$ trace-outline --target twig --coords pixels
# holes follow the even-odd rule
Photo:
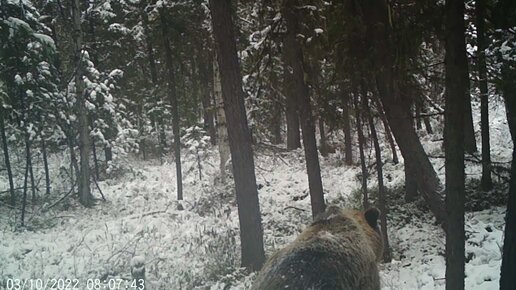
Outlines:
[[[95,177],[92,175],[93,180],[102,197],[103,201],[106,201],[106,199]]]
[[[75,182],[74,184],[68,192],[58,200],[56,202],[49,206],[43,209],[42,212],[44,212],[48,211],[48,210],[56,205],[62,201],[69,195],[72,193],[75,186]]]
[[[305,212],[307,211],[304,209],[292,206],[288,206],[284,208],[284,210],[289,209],[294,209]]]

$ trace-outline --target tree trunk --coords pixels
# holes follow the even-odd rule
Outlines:
[[[415,103],[416,121],[416,128],[417,130],[421,130],[422,128],[421,116],[422,108],[422,101],[420,97],[415,97]]]
[[[161,22],[162,34],[165,51],[165,57],[168,75],[168,93],[172,109],[172,128],[174,136],[174,150],[176,170],[177,188],[177,200],[183,200],[183,187],[182,180],[181,157],[180,127],[179,110],[179,104],[178,97],[176,93],[174,69],[172,58],[172,51],[170,45],[168,31],[166,20],[167,16],[165,14],[164,8],[159,10]]]
[[[251,137],[247,121],[242,88],[242,79],[237,54],[236,44],[231,13],[231,0],[209,0],[210,5],[218,62],[220,69],[221,83],[224,106],[228,127],[229,142],[232,160],[240,225],[241,248],[242,266],[252,271],[260,270],[265,259],[263,244],[263,233],[254,166],[253,150],[251,146]]]
[[[299,114],[307,169],[313,218],[314,218],[320,213],[324,212],[325,206],[318,154],[315,133],[314,120],[312,114],[309,94],[307,85],[304,79],[305,74],[303,54],[301,46],[296,37],[299,32],[299,21],[296,10],[299,3],[295,0],[286,0],[283,9],[282,14],[285,18],[287,29],[287,34],[284,40],[284,50],[287,69],[287,77],[292,80],[291,93],[297,97],[297,107]]]
[[[372,99],[376,106],[381,120],[383,124],[385,132],[386,138],[388,142],[391,149],[392,155],[392,160],[394,164],[398,164],[399,162],[395,143],[392,132],[390,128],[390,126],[385,115],[385,113],[382,105],[376,94],[374,94]]]
[[[24,125],[22,129],[24,133],[24,137],[26,145],[26,157],[27,167],[30,175],[31,188],[32,206],[34,206],[36,202],[35,183],[33,170],[32,163],[31,142],[30,133],[28,130],[29,119],[29,108],[30,104],[26,103],[27,99],[24,97],[26,97],[20,88],[19,93],[20,101],[22,114],[22,118]]]
[[[219,67],[215,56],[213,63],[213,90],[217,109],[216,110],[217,122],[218,148],[220,157],[220,161],[219,165],[221,180],[224,184],[227,174],[226,169],[226,165],[229,159],[230,153],[229,143],[226,120],[226,116],[224,110],[224,103],[222,93],[220,74]]]
[[[493,188],[493,184],[491,176],[491,167],[489,121],[488,96],[487,70],[486,65],[485,49],[487,48],[487,44],[485,36],[485,22],[486,0],[476,0],[476,8],[477,44],[478,48],[477,57],[477,67],[479,78],[478,86],[480,91],[481,111],[481,123],[482,163],[482,167],[481,188],[484,190],[490,190]]]
[[[5,112],[3,108],[4,107],[0,105],[0,132],[2,140],[2,144],[5,164],[8,175],[10,195],[10,203],[12,207],[14,207],[16,202],[15,199],[15,191],[12,170],[10,160],[7,140],[5,130],[5,122],[4,120],[5,116]]]
[[[361,179],[361,188],[363,196],[363,206],[364,210],[369,208],[368,191],[367,181],[368,177],[368,170],[366,164],[364,149],[365,143],[365,137],[364,139],[362,120],[361,113],[361,109],[359,105],[358,95],[355,94],[354,102],[355,106],[356,122],[358,138],[361,169],[362,176]],[[362,94],[362,98],[366,98],[366,96]]]
[[[141,9],[142,25],[144,32],[145,36],[145,42],[146,46],[149,65],[151,75],[151,79],[153,86],[157,85],[158,80],[154,52],[153,46],[150,37],[151,33],[149,27],[148,13],[149,12],[145,11],[148,0],[142,0],[141,3]]]
[[[28,182],[29,166],[30,148],[26,138],[25,142],[26,160],[26,164],[24,178],[23,194],[22,201],[21,225],[23,228],[24,224],[25,214],[26,210],[27,198],[27,186]]]
[[[465,267],[465,241],[464,218],[465,208],[464,153],[465,145],[466,117],[465,106],[472,107],[467,103],[469,77],[467,71],[467,65],[466,48],[464,35],[465,31],[464,16],[464,1],[458,0],[447,0],[445,7],[445,27],[447,31],[445,42],[445,65],[446,75],[445,82],[446,88],[444,144],[445,154],[446,184],[446,209],[447,217],[446,240],[446,290],[453,290],[464,289]]]
[[[383,165],[381,153],[381,149],[379,143],[377,134],[374,122],[369,105],[368,99],[364,97],[363,102],[364,111],[367,116],[371,132],[371,136],[373,140],[375,151],[376,166],[378,178],[378,206],[380,210],[381,232],[383,237],[384,247],[383,258],[383,262],[390,263],[392,259],[392,256],[390,248],[389,243],[387,228],[387,219],[388,207],[387,203],[386,196],[383,179]]]
[[[94,140],[92,140],[92,151],[94,163],[95,176],[96,180],[99,180],[99,170],[97,154],[96,149],[96,145]]]
[[[345,139],[344,144],[345,142],[345,164],[349,165],[353,165],[352,148],[352,138],[351,127],[349,107],[350,105],[349,94],[342,92],[341,91],[342,97],[343,120],[343,130]]]
[[[144,32],[146,36],[145,39],[148,59],[151,76],[151,80],[154,88],[155,89],[158,84],[158,80],[157,71],[154,53],[154,50],[150,36],[148,13],[145,9],[148,1],[146,0],[141,2],[141,8],[142,24]],[[158,120],[152,120],[152,123],[156,123],[154,127],[156,131],[158,142],[158,149],[159,153],[160,163],[163,164],[163,157],[166,145],[163,120],[162,118],[158,118]],[[156,90],[152,90],[152,94],[157,94]],[[161,97],[155,97],[161,101]]]
[[[506,290],[513,289],[516,284],[516,277],[513,270],[516,269],[516,93],[516,71],[512,68],[508,66],[503,69],[503,93],[505,100],[507,117],[514,146],[512,157],[511,170],[511,177],[509,187],[509,195],[505,220],[506,221],[504,235],[503,253],[502,260],[500,286],[500,290]]]
[[[513,145],[513,151],[511,167],[511,177],[509,187],[509,194],[505,219],[506,223],[505,225],[500,284],[500,290],[512,290],[516,284],[516,275],[514,275],[514,269],[516,269],[516,68],[516,62],[502,57],[502,75],[501,90],[504,98],[508,123],[511,134]],[[516,2],[509,0],[500,0],[497,5],[496,28],[502,30],[504,40],[510,37],[514,37],[509,29],[516,26]]]
[[[296,149],[301,147],[301,141],[299,129],[299,117],[297,109],[297,102],[296,95],[293,94],[293,86],[292,81],[289,77],[290,73],[289,74],[286,58],[285,51],[283,51],[284,67],[283,73],[284,93],[286,97],[286,111],[287,135],[287,149],[290,150]]]
[[[210,137],[211,144],[214,145],[216,144],[216,137],[214,119],[214,107],[211,101],[209,80],[208,73],[208,65],[205,60],[205,54],[199,57],[198,67],[200,82],[200,91],[202,95],[201,99],[203,110],[203,118],[204,128]]]
[[[324,122],[322,118],[320,116],[319,121],[319,131],[320,137],[319,146],[319,150],[322,156],[327,157],[329,152],[328,151],[328,146],[326,137],[325,133]]]
[[[404,161],[404,165],[405,187],[405,202],[411,202],[415,200],[416,200],[418,190],[417,183],[417,178],[415,175],[415,168],[418,166],[414,162],[409,159],[405,159]]]
[[[44,136],[42,136],[42,143],[41,141],[43,159],[45,176],[46,192],[47,195],[50,194],[50,183],[49,170],[47,154],[46,142],[45,141]]]
[[[430,117],[426,116],[422,118],[423,119],[427,133],[429,134],[433,134],[433,131],[432,126],[430,122]],[[423,104],[422,108],[422,112],[425,114],[428,113],[428,110],[427,110],[425,105]]]
[[[30,145],[29,134],[27,131],[27,140],[29,148],[27,160],[28,161],[30,178],[31,185],[32,207],[34,207],[36,203],[36,187],[35,183],[34,172],[32,162],[32,153],[30,149]]]
[[[477,152],[477,148],[476,143],[475,134],[472,115],[471,100],[471,96],[469,88],[470,87],[469,82],[469,76],[468,67],[466,67],[465,78],[467,78],[467,90],[465,102],[464,107],[464,147],[465,152],[472,154]]]
[[[372,57],[375,69],[377,86],[389,124],[392,130],[397,143],[405,160],[412,159],[417,166],[414,170],[417,177],[418,188],[423,197],[439,223],[444,223],[446,219],[445,207],[441,194],[442,187],[440,181],[427,156],[416,132],[412,125],[412,118],[404,104],[397,94],[394,79],[394,50],[392,45],[391,28],[389,20],[389,13],[386,4],[383,0],[365,0],[359,2],[367,28],[368,39],[371,43],[368,44],[374,48]]]
[[[71,128],[68,132],[67,136],[67,140],[70,152],[70,169],[71,185],[72,189],[75,185],[75,180],[74,176],[78,178],[79,172],[78,162],[77,159],[76,154],[74,149],[75,147],[75,143],[72,135],[73,135],[71,131],[72,130]]]
[[[93,202],[90,186],[90,170],[89,166],[90,148],[89,125],[87,111],[85,105],[85,99],[83,94],[84,88],[84,83],[82,78],[84,69],[82,62],[82,41],[81,18],[81,14],[79,0],[73,0],[72,3],[74,47],[75,59],[76,66],[75,79],[77,106],[77,112],[79,124],[79,138],[80,160],[79,189],[79,197],[81,204],[87,207],[91,206]]]
[[[272,110],[273,110],[272,114],[273,114],[269,128],[272,135],[272,144],[281,144],[283,140],[282,141],[281,131],[282,109],[281,103],[279,101],[273,100],[274,105],[273,106]]]

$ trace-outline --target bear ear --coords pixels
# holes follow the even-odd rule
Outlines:
[[[372,228],[377,228],[378,226],[378,219],[380,215],[380,211],[378,209],[373,207],[374,208],[370,208],[364,212],[364,215],[367,222]]]

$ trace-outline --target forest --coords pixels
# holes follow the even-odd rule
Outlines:
[[[283,248],[292,250],[306,239],[334,238],[308,234],[313,227],[329,222],[336,207],[357,210],[376,231],[384,250],[377,257],[381,289],[512,290],[516,287],[516,0],[340,0],[258,0],[0,0],[0,271],[0,289],[252,289],[266,289],[262,274],[273,268]],[[326,268],[312,265],[314,275],[329,275]],[[342,289],[380,289],[377,285]],[[375,212],[374,227],[367,213]],[[283,279],[304,280],[294,275]],[[322,286],[309,289],[337,289]]]

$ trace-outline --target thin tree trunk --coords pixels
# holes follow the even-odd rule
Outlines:
[[[411,117],[404,103],[399,100],[394,80],[395,75],[394,64],[394,49],[392,44],[391,29],[391,25],[389,21],[389,11],[386,3],[382,0],[364,0],[359,2],[367,28],[367,38],[370,43],[371,47],[377,48],[372,50],[372,57],[376,75],[376,81],[380,97],[382,101],[385,112],[394,136],[402,154],[405,160],[412,159],[417,166],[415,169],[419,190],[438,222],[445,227],[446,215],[444,203],[441,194],[442,186],[438,177],[412,125]]]
[[[31,184],[31,198],[33,208],[35,206],[36,200],[35,183],[33,170],[32,163],[31,145],[30,134],[27,127],[29,120],[28,121],[29,115],[29,104],[26,103],[27,100],[26,97],[20,88],[19,92],[22,114],[23,114],[22,119],[25,126],[21,129],[23,129],[26,146],[26,156],[27,166],[29,171],[29,175]]]
[[[320,152],[322,156],[327,157],[329,152],[328,151],[328,146],[325,132],[324,123],[323,119],[320,116],[319,121],[319,132],[320,136],[319,147]]]
[[[383,258],[383,262],[390,263],[392,259],[391,249],[390,249],[388,236],[387,225],[387,219],[388,207],[387,203],[386,196],[383,179],[383,163],[381,153],[381,149],[379,143],[377,134],[370,108],[369,103],[367,98],[363,98],[363,104],[364,110],[368,120],[371,132],[371,136],[373,140],[375,151],[376,166],[378,178],[378,206],[380,210],[381,232],[383,237],[384,247]]]
[[[270,131],[272,134],[272,144],[281,144],[283,140],[282,141],[281,130],[281,126],[282,110],[281,103],[275,100],[273,100],[274,105],[273,106],[272,110],[273,110],[272,114],[273,114],[271,121],[270,127]]]
[[[144,32],[146,36],[145,39],[148,59],[151,76],[151,80],[154,88],[155,89],[158,84],[158,80],[156,64],[155,60],[153,44],[150,38],[151,33],[149,27],[148,13],[145,9],[148,1],[146,0],[141,2],[141,8],[142,24]],[[159,117],[157,121],[155,117],[153,121],[152,119],[156,131],[158,142],[158,147],[160,163],[163,164],[163,157],[166,145],[163,120]],[[152,90],[152,94],[157,94],[156,90]],[[156,97],[159,101],[162,98],[158,96]]]
[[[10,161],[8,146],[5,130],[5,123],[4,119],[5,113],[3,106],[0,105],[0,132],[2,140],[2,144],[4,156],[4,159],[8,175],[10,195],[10,203],[12,207],[14,207],[16,202],[14,184],[12,170],[11,166]]]
[[[467,65],[466,48],[464,35],[465,31],[464,16],[464,1],[458,0],[447,0],[445,7],[445,25],[447,32],[445,42],[445,65],[446,75],[445,82],[446,88],[444,144],[445,152],[446,186],[446,210],[447,216],[446,239],[446,290],[457,290],[464,289],[465,267],[465,241],[464,218],[465,189],[464,160],[465,138],[466,115],[464,111],[465,106],[470,106],[467,101],[469,95],[468,86],[469,79],[467,71]]]
[[[464,106],[464,144],[464,148],[465,152],[472,154],[478,151],[476,144],[475,134],[472,115],[471,100],[471,96],[469,88],[470,87],[469,82],[469,74],[467,66],[465,72],[467,80],[467,87],[466,100]]]
[[[96,180],[99,180],[99,170],[97,154],[96,149],[96,145],[94,140],[92,140],[92,151],[94,163],[95,176]]]
[[[219,169],[222,183],[225,183],[227,173],[226,170],[226,165],[229,159],[230,155],[230,151],[225,112],[224,111],[224,103],[223,99],[220,75],[218,63],[215,56],[213,63],[213,89],[217,111],[216,109],[217,123],[218,147],[220,158]]]
[[[42,143],[41,141],[43,160],[44,166],[46,190],[46,194],[49,195],[50,193],[50,187],[51,189],[50,183],[49,170],[47,154],[46,142],[45,141],[44,136],[42,136]]]
[[[214,107],[211,102],[210,89],[210,84],[208,70],[208,66],[206,63],[206,57],[205,52],[201,51],[198,58],[197,65],[197,69],[199,77],[197,82],[194,80],[197,84],[198,89],[200,93],[202,108],[203,121],[204,129],[210,137],[210,141],[212,145],[215,145],[216,143],[214,116]]]
[[[28,154],[30,155],[26,158],[28,158],[29,170],[31,186],[32,206],[33,207],[35,206],[36,202],[36,188],[35,183],[34,172],[32,162],[32,153],[30,150],[30,142],[28,139],[27,141],[29,145],[29,149]],[[27,131],[27,139],[29,133]]]
[[[386,117],[385,114],[383,107],[377,95],[373,92],[373,94],[374,94],[372,99],[374,103],[377,108],[379,115],[384,127],[386,138],[388,142],[391,149],[392,155],[392,160],[394,164],[398,164],[399,160],[398,157],[395,143],[391,129]]]
[[[296,97],[293,93],[292,85],[293,87],[292,81],[289,77],[288,69],[286,64],[283,71],[284,93],[286,97],[286,111],[287,135],[287,149],[290,150],[296,149],[301,147],[301,140],[299,128],[299,117],[297,109],[297,102]],[[285,53],[283,53],[284,62],[286,63],[285,57]]]
[[[75,187],[75,177],[78,177],[79,173],[79,168],[77,159],[74,148],[75,147],[74,142],[72,135],[71,128],[67,135],[67,139],[70,152],[70,171],[71,183],[71,187]]]
[[[361,113],[361,109],[359,105],[358,94],[355,94],[354,102],[355,108],[355,115],[359,145],[359,149],[361,169],[362,176],[361,177],[361,187],[363,198],[362,202],[364,210],[369,208],[368,191],[367,179],[369,174],[366,164],[364,149],[365,144],[365,140],[363,132],[362,118]],[[366,98],[366,95],[362,95],[362,98]],[[366,93],[364,89],[363,94]]]
[[[491,167],[489,121],[489,111],[488,106],[489,102],[488,97],[488,92],[487,73],[485,51],[487,44],[485,36],[485,22],[486,0],[476,0],[476,7],[477,43],[478,47],[477,60],[477,66],[479,78],[478,86],[480,91],[481,111],[481,128],[482,158],[482,167],[481,188],[484,190],[489,190],[493,188],[493,184],[491,176]]]
[[[159,10],[161,22],[162,34],[165,51],[165,57],[168,75],[168,93],[172,109],[172,128],[174,136],[174,151],[176,168],[177,190],[177,200],[183,200],[183,187],[182,180],[181,157],[180,127],[179,120],[179,104],[178,97],[176,93],[174,69],[172,58],[172,51],[170,45],[168,31],[168,25],[166,22],[166,17],[164,8]]]
[[[241,250],[242,266],[252,271],[260,270],[265,259],[263,244],[263,234],[259,202],[254,167],[253,150],[251,146],[251,137],[247,121],[242,88],[242,79],[238,61],[233,21],[231,15],[231,0],[209,0],[210,5],[218,62],[220,69],[221,83],[224,106],[228,127],[229,143],[231,152],[240,226]]]
[[[214,107],[211,101],[209,80],[208,75],[208,65],[205,60],[205,56],[203,53],[198,63],[198,67],[200,82],[200,91],[202,95],[201,99],[203,110],[203,116],[204,128],[210,137],[211,144],[214,145],[216,144],[216,137],[214,119]]]
[[[344,139],[345,147],[345,164],[349,165],[353,165],[352,146],[352,138],[351,127],[349,107],[350,105],[349,94],[341,92],[342,98],[343,120],[343,129],[345,140]]]
[[[90,170],[89,166],[90,150],[89,125],[87,111],[85,107],[84,90],[84,85],[82,77],[84,68],[82,62],[82,41],[81,18],[81,14],[79,0],[72,0],[72,6],[74,37],[74,47],[76,71],[75,74],[75,80],[77,104],[77,112],[79,124],[79,136],[80,162],[79,187],[79,196],[81,204],[87,207],[91,206],[93,202],[90,186]]]
[[[24,178],[23,194],[22,201],[21,225],[23,228],[24,224],[25,214],[26,210],[27,198],[27,188],[28,182],[29,166],[30,148],[26,138],[25,142],[26,159],[26,164]]]
[[[305,74],[303,54],[301,46],[296,37],[299,31],[299,20],[297,15],[296,8],[299,4],[297,0],[286,0],[284,4],[282,15],[286,18],[287,34],[284,41],[284,49],[286,64],[289,68],[287,71],[288,78],[292,80],[291,93],[297,97],[297,107],[299,114],[302,133],[303,137],[303,141],[309,185],[313,219],[320,213],[324,212],[325,206],[318,154],[315,133],[314,119],[312,113],[309,94],[307,85],[304,79]]]
[[[430,122],[430,117],[426,116],[422,118],[423,119],[426,130],[428,134],[433,134],[433,131],[432,126]],[[429,111],[425,108],[427,107],[423,104],[422,110],[423,114],[425,114]]]
[[[420,97],[415,97],[415,103],[416,121],[416,128],[417,130],[421,130],[422,128],[421,116],[422,108],[422,101]]]

